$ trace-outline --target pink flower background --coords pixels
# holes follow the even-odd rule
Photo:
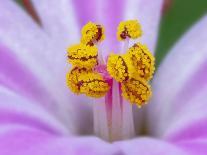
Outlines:
[[[80,28],[89,21],[99,22],[105,25],[107,38],[103,47],[104,57],[112,50],[119,50],[119,44],[115,37],[117,25],[120,21],[130,19],[138,19],[142,26],[144,33],[141,41],[148,45],[149,49],[154,53],[157,40],[158,30],[163,0],[89,0],[31,0],[40,21],[40,25],[18,5],[13,0],[0,0],[0,155],[108,155],[207,155],[207,149],[207,43],[207,15],[203,16],[196,24],[191,27],[174,46],[158,68],[152,82],[153,88],[153,97],[148,105],[142,109],[135,109],[134,115],[137,136],[132,139],[110,143],[104,141],[93,135],[93,120],[91,100],[85,97],[76,96],[69,91],[65,82],[65,75],[70,67],[67,63],[65,50],[69,45],[77,42],[80,38]],[[143,136],[139,134],[143,123],[146,125],[148,135]]]

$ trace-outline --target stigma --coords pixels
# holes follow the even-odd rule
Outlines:
[[[104,64],[99,58],[101,54],[98,48],[97,44],[105,39],[105,34],[104,28],[102,25],[90,22],[82,28],[81,32],[81,36],[80,43],[70,46],[67,51],[68,53],[68,61],[72,66],[72,68],[67,75],[67,84],[71,91],[77,95],[84,94],[89,97],[96,98],[100,98],[106,96],[113,87],[112,83],[113,79],[119,83],[120,85],[122,97],[124,98],[132,104],[136,104],[139,108],[140,107],[147,103],[152,95],[152,91],[149,83],[153,76],[155,69],[155,58],[151,53],[147,46],[139,42],[133,44],[133,46],[125,48],[121,52],[117,54],[111,53],[108,57]],[[136,20],[127,20],[120,23],[117,29],[117,40],[125,42],[130,40],[128,39],[136,39],[142,36],[142,32],[140,23]]]

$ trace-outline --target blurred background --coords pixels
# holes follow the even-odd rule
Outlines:
[[[163,7],[163,14],[160,25],[159,36],[158,42],[156,50],[156,65],[158,66],[169,50],[178,39],[201,17],[207,12],[207,0],[163,0],[165,1],[165,5]],[[25,6],[23,5],[28,5],[28,0],[15,0],[23,7]]]

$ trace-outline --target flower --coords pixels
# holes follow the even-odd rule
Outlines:
[[[139,109],[128,104],[123,104],[122,118],[120,106],[113,104],[112,111],[113,130],[112,134],[115,140],[120,137],[121,132],[123,138],[134,138],[126,140],[109,143],[93,135],[93,125],[96,133],[99,137],[106,137],[107,117],[103,111],[105,108],[102,99],[92,99],[82,96],[73,95],[67,88],[65,82],[65,76],[69,68],[65,55],[65,50],[69,44],[79,43],[80,38],[79,29],[89,21],[101,22],[105,27],[106,39],[103,47],[99,47],[105,59],[110,50],[116,51],[119,47],[116,37],[116,28],[119,22],[126,19],[139,19],[143,30],[142,42],[148,45],[149,51],[154,52],[162,2],[161,0],[156,1],[148,0],[110,1],[106,0],[100,1],[90,0],[86,1],[76,0],[47,1],[33,0],[32,2],[40,20],[39,25],[21,8],[15,2],[0,0],[0,7],[0,101],[0,153],[6,155],[20,155],[33,154],[37,155],[48,154],[52,155],[63,154],[88,154],[92,155],[105,154],[140,154],[195,155],[205,155],[207,146],[206,137],[207,133],[206,126],[206,95],[207,89],[206,76],[206,65],[207,47],[205,43],[207,36],[206,26],[207,22],[207,17],[204,17],[183,36],[173,48],[156,71],[152,84],[153,95],[149,104],[143,108]],[[149,135],[144,137],[138,136],[144,129]],[[115,102],[119,102],[119,97],[113,96]],[[104,74],[104,70],[101,66],[99,70]],[[94,125],[91,123],[94,115]]]

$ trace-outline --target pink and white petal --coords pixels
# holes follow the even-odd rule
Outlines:
[[[16,57],[14,53],[6,47],[5,46],[1,44],[0,47],[0,58],[1,62],[0,69],[1,69],[0,76],[0,81],[1,85],[2,85],[16,92],[16,93],[34,101],[44,108],[48,111],[52,113],[57,117],[67,124],[69,125],[74,118],[76,114],[82,110],[78,110],[79,108],[72,105],[73,104],[77,105],[77,104],[82,102],[83,101],[79,100],[73,96],[72,97],[70,93],[68,93],[67,98],[61,98],[61,96],[56,96],[56,91],[57,93],[56,87],[51,83],[44,83],[45,81],[41,79],[45,77],[41,73],[42,78],[38,77],[37,73],[36,73],[18,59],[20,58]],[[53,89],[54,93],[53,94],[47,89]],[[36,63],[38,67],[38,62],[36,62]],[[52,88],[48,86],[53,86],[53,88]],[[49,70],[48,73],[49,75]],[[70,116],[68,115],[71,114]]]
[[[185,150],[193,155],[206,155],[207,149],[207,140],[205,139],[197,139],[193,140],[189,140],[185,141],[186,140],[177,143],[176,145],[180,146],[181,147]]]
[[[185,34],[169,53],[163,62],[160,66],[157,72],[153,81],[153,97],[150,105],[148,110],[149,122],[151,133],[157,136],[162,136],[168,128],[171,123],[171,120],[175,117],[179,110],[178,109],[182,108],[182,104],[186,104],[185,107],[186,107],[189,101],[189,97],[193,98],[199,90],[199,86],[202,88],[206,83],[205,79],[206,75],[206,70],[205,66],[207,58],[207,45],[202,41],[207,40],[207,33],[206,28],[207,20],[207,16],[205,16],[188,32]]]
[[[105,142],[99,139],[94,137],[80,138],[75,138],[59,136],[48,133],[41,130],[36,129],[32,128],[18,127],[14,128],[14,127],[0,135],[0,154],[9,155],[43,155],[47,154],[52,155],[92,155],[114,155],[119,153],[118,150],[108,143]]]
[[[156,0],[158,1],[150,0],[127,0],[124,18],[126,19],[124,20],[135,19],[136,19],[140,21],[142,28],[143,32],[143,36],[141,38],[141,42],[147,45],[153,54],[155,52],[155,48],[158,35],[159,25],[161,14],[162,9],[163,5],[163,0]]]
[[[65,54],[61,54],[62,48],[60,49],[59,45],[56,46],[53,40],[51,41],[49,37],[17,4],[12,1],[5,1],[1,0],[0,7],[1,12],[0,17],[1,22],[0,27],[0,35],[1,49],[7,53],[11,53],[16,60],[21,63],[21,66],[25,66],[24,68],[32,74],[37,81],[40,81],[42,88],[51,96],[52,96],[57,107],[60,107],[57,110],[61,117],[68,125],[72,119],[76,118],[76,114],[80,117],[83,115],[88,115],[89,113],[87,109],[85,110],[84,109],[89,101],[82,97],[77,97],[71,94],[69,90],[67,89],[65,79],[65,75],[69,67],[67,65],[66,61]],[[87,122],[86,117],[83,118],[78,118]],[[59,57],[55,55],[53,56],[54,53],[60,53]],[[9,67],[4,70],[8,71]],[[4,79],[7,78],[4,74]],[[78,108],[81,106],[82,109]],[[83,114],[83,110],[85,113]],[[91,115],[92,118],[92,112]]]
[[[52,49],[50,45],[52,43],[50,40],[28,15],[19,7],[18,7],[16,3],[12,1],[1,1],[0,6],[1,13],[0,16],[1,23],[0,26],[0,41],[5,47],[9,47],[10,51],[14,55],[37,76],[37,78],[41,79],[44,84],[48,86],[51,91],[53,86],[53,88],[57,88],[54,86],[56,78],[59,72],[56,69],[57,65],[60,71],[65,66],[59,65],[51,55],[55,49]]]
[[[101,1],[97,1],[97,12],[96,12],[98,17],[97,21],[104,25],[105,27],[106,39],[104,42],[104,47],[103,56],[106,57],[107,57],[108,54],[113,51],[114,52],[120,52],[120,47],[117,39],[116,38],[116,33],[118,24],[123,20],[125,8],[126,0],[112,0],[114,1],[108,0],[99,0]]]
[[[5,87],[0,86],[0,123],[1,129],[6,125],[20,125],[37,128],[54,134],[65,135],[69,135],[73,132],[74,128],[73,124],[70,124],[70,129],[69,129],[65,126],[56,118],[47,111],[40,106],[34,102],[26,99],[5,88]]]
[[[97,14],[98,16],[97,12],[98,8],[97,7],[97,2],[99,1],[93,0],[70,0],[73,4],[74,9],[75,13],[75,17],[76,17],[79,24],[79,28],[80,28],[90,21],[97,22]]]
[[[118,42],[116,39],[116,33],[117,27],[120,21],[123,20],[125,2],[127,1],[123,0],[112,0],[114,1],[106,0],[101,0],[97,1],[93,0],[85,1],[87,0],[73,0],[75,10],[80,26],[82,26],[88,22],[90,21],[95,22],[101,24],[105,27],[105,30],[106,38],[101,47],[103,53],[103,57],[106,58],[110,51],[118,52],[120,51]]]
[[[55,102],[54,98],[48,93],[46,88],[41,84],[41,80],[38,80],[31,70],[28,69],[25,65],[21,63],[17,57],[6,47],[0,43],[0,84],[10,89],[18,94],[37,102],[46,108],[51,108],[55,106],[54,104]],[[57,108],[56,106],[54,109]]]
[[[190,155],[186,152],[188,151],[183,150],[182,148],[175,145],[161,140],[146,137],[142,137],[144,138],[141,138],[130,140],[118,142],[115,142],[114,145],[121,148],[123,152],[123,154],[130,155],[139,155],[137,154],[146,155],[164,155],[162,154],[169,155]]]
[[[174,117],[173,118],[170,125],[166,131],[163,136],[164,139],[175,142],[185,141],[197,139],[207,139],[207,129],[206,131],[207,125],[207,111],[206,107],[207,101],[206,97],[207,95],[207,84],[204,89],[200,92],[192,97],[186,104],[184,100],[184,107],[183,106],[180,110],[179,108],[178,111]],[[183,102],[180,102],[181,105]]]
[[[66,49],[68,45],[73,43],[77,43],[79,42],[80,34],[79,30],[80,31],[78,22],[76,19],[76,15],[72,0],[63,0],[59,1],[55,0],[43,0],[45,1],[39,0],[32,0],[32,2],[39,17],[41,21],[41,23],[44,29],[52,39],[56,41],[56,44],[61,45],[62,45],[63,49],[65,52],[64,48]],[[59,55],[63,52],[57,51],[55,54]]]
[[[34,72],[39,75],[41,79],[52,86],[55,80],[59,81],[64,79],[63,78],[59,79],[65,73],[67,69],[67,65],[65,56],[64,52],[59,52],[63,50],[59,45],[54,43],[50,37],[33,21],[31,17],[28,16],[23,9],[18,6],[15,2],[11,1],[1,1],[0,6],[1,13],[0,16],[1,23],[0,26],[0,39],[1,43],[10,48],[11,52],[12,52],[27,66]],[[58,57],[55,53],[60,53]],[[48,72],[50,74],[43,74]]]
[[[135,19],[137,19],[141,24],[143,32],[143,36],[141,38],[141,42],[147,45],[152,53],[154,54],[155,52],[155,47],[158,35],[159,24],[161,15],[161,11],[163,6],[163,0],[154,1],[152,0],[128,0],[125,7],[124,16],[124,20]],[[140,132],[140,126],[142,126],[144,122],[143,121],[145,116],[146,110],[145,108],[139,109],[138,110],[136,106],[133,110],[134,110],[135,127],[136,127],[137,132]]]

